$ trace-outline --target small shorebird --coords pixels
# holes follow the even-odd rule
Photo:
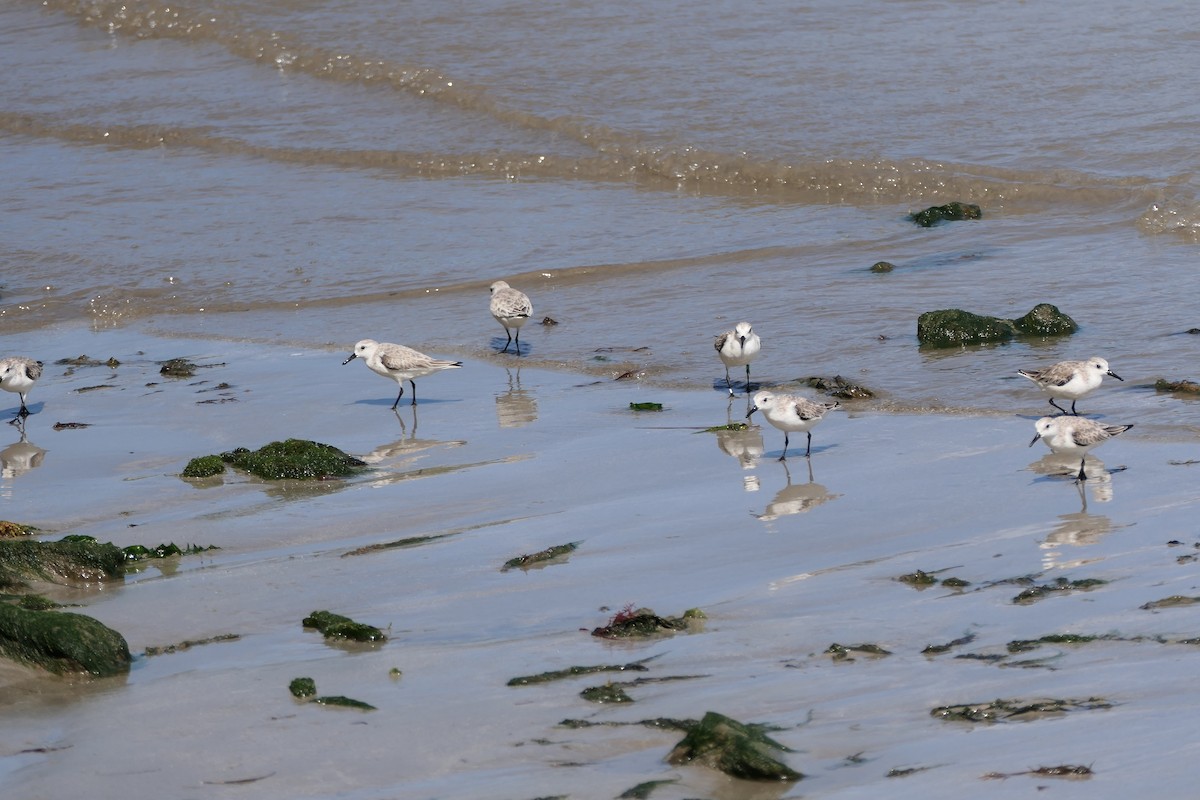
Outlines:
[[[408,380],[412,388],[412,405],[416,406],[415,387],[415,378],[422,377],[442,370],[461,367],[463,363],[436,359],[405,346],[391,343],[381,343],[371,339],[365,339],[356,343],[353,351],[343,362],[343,366],[358,357],[363,358],[368,368],[377,374],[396,381],[400,387],[398,396],[391,409],[395,410],[404,392],[403,381]]]
[[[0,360],[0,389],[18,394],[20,398],[20,407],[13,422],[28,416],[29,412],[26,403],[28,393],[42,374],[43,368],[43,363],[29,358],[21,357],[9,357]]]
[[[731,396],[734,394],[729,372],[730,367],[745,366],[746,374],[746,390],[750,391],[750,363],[758,354],[761,348],[761,338],[753,331],[750,323],[743,321],[738,323],[733,330],[724,332],[715,337],[714,346],[726,369],[727,387]]]
[[[794,431],[804,431],[807,435],[807,444],[805,456],[809,457],[811,450],[811,430],[823,417],[829,411],[840,407],[839,403],[816,402],[799,396],[784,394],[777,394],[767,391],[758,391],[753,398],[753,405],[746,415],[747,420],[755,412],[761,410],[769,423],[785,433],[785,447],[779,461],[785,461],[789,440],[788,433]]]
[[[520,329],[531,317],[533,310],[532,303],[527,295],[509,286],[506,281],[494,281],[490,287],[490,314],[504,327],[508,340],[501,352],[507,352],[509,345],[513,343],[513,329],[516,333],[516,352],[520,356],[519,333]]]
[[[1046,442],[1051,451],[1057,454],[1081,457],[1080,472],[1076,477],[1078,481],[1088,480],[1083,467],[1087,452],[1131,428],[1133,424],[1114,426],[1104,425],[1090,419],[1060,415],[1040,418],[1035,424],[1036,433],[1029,446],[1033,445],[1040,439]]]
[[[1055,398],[1071,400],[1071,414],[1076,415],[1075,401],[1099,387],[1105,374],[1119,380],[1124,380],[1110,369],[1107,361],[1102,358],[1094,357],[1086,361],[1063,361],[1041,370],[1017,370],[1019,374],[1031,380],[1043,391],[1050,395],[1049,403],[1064,414],[1069,413],[1055,402]]]

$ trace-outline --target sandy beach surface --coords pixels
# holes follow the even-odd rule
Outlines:
[[[1165,597],[1198,595],[1195,526],[1194,437],[1172,443],[1139,437],[1136,428],[1095,453],[1085,488],[1063,475],[1074,466],[1028,445],[1036,415],[894,415],[851,401],[816,427],[809,460],[799,433],[781,464],[782,433],[770,427],[714,433],[702,429],[744,419],[747,399],[521,366],[517,357],[486,358],[417,382],[419,405],[390,411],[395,387],[357,364],[340,365],[349,350],[172,339],[131,328],[95,333],[66,326],[44,332],[42,353],[119,360],[119,368],[51,365],[34,391],[25,432],[1,425],[3,518],[44,528],[47,539],[74,532],[123,545],[171,542],[221,548],[145,566],[118,584],[38,588],[123,633],[137,657],[128,677],[102,680],[52,678],[7,663],[0,667],[0,781],[8,798],[192,797],[454,798],[611,797],[651,780],[655,798],[1024,796],[1044,786],[1053,797],[1188,794],[1193,740],[1184,710],[1196,702],[1197,626],[1189,608],[1141,608]],[[696,719],[709,710],[773,727],[786,763],[808,776],[797,784],[758,784],[663,760],[682,734],[635,724],[564,728],[564,719],[627,724],[655,718]],[[363,476],[309,485],[264,482],[230,471],[220,480],[186,481],[178,474],[191,457],[292,437],[331,443],[371,464]],[[698,607],[708,618],[693,631],[632,642],[599,639],[589,632],[631,604],[671,617]],[[976,723],[940,719],[934,708],[997,701],[1065,700],[1068,710]],[[333,646],[300,621],[322,608],[387,630],[383,645]],[[572,667],[645,661],[644,672],[599,674],[512,688],[510,678]],[[315,679],[319,694],[348,696],[377,707],[368,713],[297,702],[287,684],[302,675]],[[537,568],[502,570],[508,558],[578,542],[570,556]],[[595,704],[579,696],[586,687],[639,680],[625,688],[633,703]],[[1104,581],[1087,590],[1051,591],[1035,603],[1013,602],[1025,588],[1082,580]],[[1081,644],[1049,643],[1012,653],[1008,643],[1058,634],[1103,637]],[[164,379],[159,362],[182,355],[202,366],[194,378]],[[917,570],[968,584],[917,589],[896,579]],[[228,634],[239,637],[153,657],[145,649]],[[1066,765],[1089,767],[1091,775],[1073,780],[1029,771]],[[661,402],[662,412],[631,412],[635,402]],[[403,547],[366,548],[426,536]]]

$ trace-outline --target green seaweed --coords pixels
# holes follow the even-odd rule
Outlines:
[[[292,680],[289,684],[289,691],[294,697],[302,699],[310,698],[316,695],[316,688],[315,681],[309,677],[300,677]]]
[[[1164,608],[1182,607],[1200,603],[1200,597],[1192,596],[1175,595],[1149,602],[1138,607],[1143,610],[1153,610]]]
[[[1058,577],[1052,583],[1033,586],[1022,591],[1011,600],[1015,604],[1028,605],[1055,594],[1063,594],[1078,591],[1088,591],[1098,586],[1105,585],[1107,581],[1099,579],[1070,580],[1065,577]]]
[[[58,541],[48,542],[29,540],[0,540],[0,574],[9,578],[33,578],[56,582],[83,583],[123,578],[125,574],[124,553],[113,544],[96,542],[94,538],[70,535]]]
[[[605,638],[621,638],[646,637],[661,633],[688,629],[693,620],[703,619],[705,615],[698,609],[690,609],[678,617],[664,618],[645,608],[634,610],[631,604],[613,616],[607,625],[593,629],[590,635]]]
[[[700,721],[689,719],[655,718],[629,722],[616,721],[612,720],[598,721],[568,718],[561,721],[558,726],[570,729],[583,729],[593,727],[615,727],[638,726],[647,727],[657,730],[668,730],[688,732],[698,725]]]
[[[1054,304],[1042,303],[1037,305],[1023,316],[1012,321],[1014,326],[1020,334],[1032,336],[1057,336],[1071,334],[1077,332],[1079,326],[1072,318],[1059,310]]]
[[[288,439],[269,443],[256,451],[240,448],[220,454],[222,459],[233,466],[268,480],[294,479],[301,480],[320,480],[335,477],[346,477],[366,467],[366,463],[345,453],[334,446],[306,440]]]
[[[382,642],[387,640],[387,636],[380,629],[328,611],[321,610],[312,612],[302,623],[304,627],[314,628],[320,631],[326,639],[334,638],[345,639],[360,642]]]
[[[852,382],[839,375],[831,377],[812,376],[802,379],[801,382],[810,387],[821,391],[828,396],[841,399],[868,399],[875,396],[876,392],[864,386]]]
[[[869,269],[870,272],[879,274],[892,272],[895,269],[895,265],[886,261],[879,261],[872,265]]]
[[[620,800],[647,800],[653,792],[653,791],[661,786],[669,785],[677,783],[679,779],[664,779],[656,780],[646,781],[628,789],[617,796]]]
[[[198,640],[185,640],[176,644],[164,646],[150,646],[144,650],[143,655],[149,657],[185,651],[193,647],[214,643],[239,640],[241,636],[237,634],[222,634]]]
[[[1155,390],[1159,392],[1166,392],[1184,394],[1200,394],[1200,384],[1194,382],[1189,380],[1169,381],[1164,378],[1158,378],[1154,384]]]
[[[865,655],[875,657],[885,657],[891,655],[891,652],[875,644],[842,645],[834,642],[824,652],[835,661],[844,661],[851,662],[855,661],[854,654]]]
[[[579,542],[572,542],[566,544],[553,546],[533,554],[527,554],[512,558],[505,562],[502,569],[506,571],[513,568],[525,568],[568,555],[577,549]]]
[[[997,722],[1015,719],[1036,719],[1051,715],[1060,715],[1071,711],[1103,709],[1111,708],[1112,704],[1102,698],[1093,697],[1079,700],[1069,699],[1043,699],[1028,701],[1016,699],[1010,700],[999,699],[984,703],[964,704],[938,707],[931,710],[931,715],[940,719],[976,722]]]
[[[660,412],[664,409],[661,403],[653,402],[631,402],[629,406],[631,410],[640,412],[645,411]]]
[[[193,555],[213,550],[220,550],[218,546],[212,545],[208,546],[188,545],[183,549],[172,543],[167,544],[163,543],[152,549],[142,545],[131,545],[121,549],[127,562],[136,562],[146,560],[167,558],[173,556]]]
[[[652,657],[621,665],[606,665],[574,666],[564,669],[550,671],[532,675],[514,677],[507,682],[506,686],[524,686],[544,683],[598,673],[634,671],[644,672],[650,670],[645,664],[658,656]]]
[[[1005,646],[1010,653],[1017,653],[1028,652],[1039,648],[1045,644],[1082,644],[1100,640],[1110,639],[1114,637],[1074,634],[1050,634],[1037,639],[1015,640],[1011,641]]]
[[[921,345],[932,347],[953,347],[971,344],[1007,341],[1017,336],[1035,336],[1039,337],[1065,335],[1077,332],[1078,326],[1074,320],[1052,304],[1041,303],[1016,320],[976,314],[960,309],[947,309],[924,312],[917,319],[917,337]]]
[[[16,661],[45,669],[56,674],[83,673],[99,676],[111,676],[127,672],[132,660],[126,641],[119,633],[86,615],[49,610],[31,610],[0,602],[0,655]]]
[[[189,461],[181,473],[182,478],[207,478],[222,474],[226,469],[225,460],[219,455],[208,455],[194,458]]]
[[[597,703],[631,703],[635,701],[624,691],[622,686],[611,682],[604,685],[586,688],[580,692],[580,696],[587,701]]]
[[[161,362],[160,374],[168,377],[179,378],[194,377],[198,365],[185,358],[177,357]]]
[[[946,643],[937,645],[927,645],[922,651],[923,654],[932,655],[948,652],[952,649],[972,643],[977,638],[975,634],[968,634],[968,635],[958,638]]]
[[[931,206],[921,211],[910,214],[908,219],[921,227],[931,227],[945,221],[977,220],[982,218],[981,206],[955,201],[950,203],[938,206]]]
[[[362,710],[377,710],[376,707],[362,701],[338,695],[333,696],[322,696],[313,698],[311,702],[322,705],[331,706],[352,708]]]
[[[693,726],[666,758],[669,763],[676,765],[699,762],[733,777],[747,780],[766,781],[796,781],[803,778],[803,774],[789,767],[774,756],[775,752],[790,752],[790,749],[766,736],[764,726],[742,723],[719,713],[709,711],[697,724]]]
[[[936,585],[938,581],[933,575],[922,570],[916,570],[916,571],[898,576],[896,581],[917,587],[926,587]]]
[[[706,428],[696,433],[715,433],[729,431],[735,432],[748,430],[750,426],[746,423],[742,422],[735,422]]]

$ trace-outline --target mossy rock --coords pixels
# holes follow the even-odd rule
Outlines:
[[[291,479],[316,480],[334,477],[346,477],[367,466],[365,462],[351,456],[331,445],[306,440],[289,439],[270,443],[255,451],[241,448],[221,454],[221,459],[233,466],[269,480]]]
[[[979,343],[1007,341],[1015,337],[1016,331],[1015,327],[1011,321],[996,317],[979,315],[959,309],[948,309],[921,313],[917,323],[917,336],[920,344],[938,347],[947,347]]]
[[[797,781],[805,776],[801,773],[792,769],[775,757],[774,752],[789,751],[786,747],[766,736],[762,726],[744,724],[721,714],[710,711],[696,724],[668,755],[667,761],[675,766],[697,761],[736,778],[761,781]]]
[[[920,344],[933,347],[950,347],[972,344],[1007,341],[1019,336],[1055,336],[1072,334],[1078,330],[1078,324],[1052,304],[1043,303],[1037,305],[1026,314],[1016,320],[976,314],[959,309],[946,309],[922,313],[917,320],[917,336]]]
[[[188,478],[206,478],[215,476],[224,472],[227,467],[221,455],[209,455],[191,459],[181,473],[181,477]]]
[[[1018,319],[1013,320],[1013,324],[1019,333],[1026,335],[1043,336],[1055,336],[1075,333],[1078,329],[1077,323],[1069,316],[1059,310],[1056,306],[1046,303],[1037,305],[1026,314]]]
[[[125,574],[125,556],[121,549],[110,543],[100,543],[89,537],[67,537],[60,541],[48,542],[29,540],[0,540],[0,575],[39,579],[62,583],[80,583],[123,578]]]
[[[382,642],[387,640],[387,636],[378,628],[362,623],[357,622],[347,617],[321,610],[313,612],[302,621],[303,626],[317,629],[327,638],[338,638],[361,642]]]
[[[982,215],[981,208],[977,205],[958,202],[952,202],[944,205],[931,207],[909,215],[909,219],[919,226],[930,227],[944,221],[952,221],[981,219]]]
[[[1164,378],[1160,378],[1155,381],[1154,387],[1156,391],[1183,394],[1200,394],[1200,384],[1186,379],[1178,381],[1169,381]]]
[[[0,520],[0,539],[21,539],[35,534],[38,530],[31,526],[22,525],[9,521]]]
[[[0,604],[0,655],[19,662],[45,669],[56,674],[84,673],[105,677],[127,672],[132,661],[127,643],[121,635],[93,618],[81,614],[44,610],[30,610],[7,604]]]
[[[895,269],[895,265],[889,262],[883,261],[879,261],[872,265],[869,269],[870,272],[877,273],[890,273]]]

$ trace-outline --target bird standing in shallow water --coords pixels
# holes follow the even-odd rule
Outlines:
[[[1041,370],[1017,370],[1019,374],[1029,379],[1050,396],[1049,403],[1064,414],[1069,413],[1055,403],[1054,398],[1071,400],[1071,415],[1077,415],[1074,402],[1099,387],[1105,374],[1123,382],[1123,379],[1110,369],[1107,361],[1102,358],[1094,357],[1086,361],[1063,361]]]
[[[761,338],[753,331],[750,323],[743,321],[738,323],[733,330],[724,332],[715,337],[714,346],[726,369],[727,388],[731,397],[734,393],[729,372],[730,367],[745,366],[746,374],[746,391],[750,391],[750,364],[758,354],[761,348]]]
[[[1035,435],[1029,446],[1033,445],[1040,439],[1046,442],[1051,451],[1057,454],[1081,457],[1080,471],[1076,477],[1077,481],[1087,481],[1084,465],[1087,452],[1114,437],[1130,429],[1133,425],[1108,426],[1090,419],[1061,415],[1050,417],[1043,417],[1035,423]]]
[[[530,319],[533,310],[531,301],[527,295],[509,286],[506,281],[494,281],[490,287],[491,296],[490,303],[490,313],[504,328],[509,340],[500,352],[506,352],[514,337],[511,331],[516,330],[516,352],[520,356],[519,330]]]
[[[412,388],[412,405],[416,406],[415,387],[415,378],[422,377],[442,370],[462,367],[462,362],[435,359],[406,346],[390,343],[381,343],[371,339],[365,339],[357,342],[352,353],[343,362],[343,366],[358,357],[363,358],[368,368],[377,374],[395,380],[399,386],[399,393],[391,409],[395,410],[404,392],[403,381],[408,380]]]
[[[747,420],[754,413],[761,410],[769,423],[785,433],[785,447],[779,461],[785,461],[789,440],[788,433],[794,431],[804,431],[807,435],[807,444],[805,456],[809,457],[811,450],[811,430],[823,417],[829,411],[840,407],[839,403],[816,402],[799,396],[784,394],[777,394],[767,391],[758,391],[753,398],[753,405],[746,415]]]
[[[42,374],[43,368],[43,363],[29,358],[21,357],[9,357],[0,360],[0,389],[18,394],[20,398],[20,407],[16,417],[10,422],[14,422],[28,416],[30,412],[26,405],[27,395]]]

